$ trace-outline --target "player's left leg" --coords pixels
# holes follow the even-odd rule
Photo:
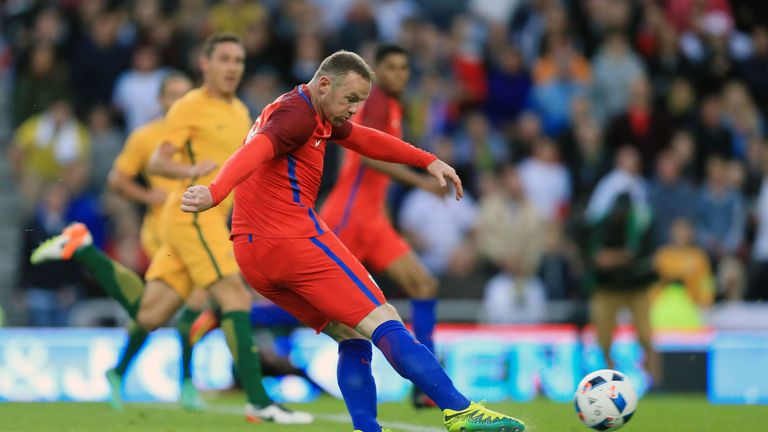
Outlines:
[[[651,307],[650,293],[646,288],[635,292],[624,293],[627,297],[627,303],[630,310],[638,341],[644,352],[644,366],[646,370],[650,375],[653,381],[653,385],[658,385],[661,377],[661,362],[659,356],[654,347],[652,342]]]

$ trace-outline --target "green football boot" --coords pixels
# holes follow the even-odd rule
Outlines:
[[[110,389],[110,398],[109,403],[111,408],[116,411],[123,411],[123,406],[121,393],[122,385],[122,376],[119,375],[115,369],[110,369],[106,372],[106,376]]]
[[[525,426],[523,422],[510,416],[493,411],[487,408],[481,403],[471,402],[469,407],[461,411],[455,411],[448,409],[444,410],[444,425],[449,432],[521,432],[525,430]]]
[[[202,401],[196,388],[193,384],[191,379],[184,379],[181,390],[181,405],[185,410],[194,412],[201,411],[203,406]]]

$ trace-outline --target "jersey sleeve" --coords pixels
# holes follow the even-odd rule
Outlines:
[[[311,137],[316,127],[316,120],[314,114],[304,109],[298,109],[294,106],[281,106],[271,113],[265,124],[257,133],[266,136],[272,142],[275,158],[284,155],[306,143]]]
[[[145,162],[145,158],[141,151],[141,142],[142,138],[141,134],[133,133],[128,138],[122,150],[113,163],[113,169],[130,176],[133,176],[139,173],[142,169]]]
[[[437,159],[433,154],[417,148],[397,138],[383,132],[347,121],[342,126],[334,128],[330,139],[347,148],[370,158],[390,162],[404,164],[420,168],[424,168]]]
[[[266,134],[257,134],[251,138],[247,139],[243,146],[242,146],[228,158],[213,181],[208,187],[213,199],[214,205],[218,205],[222,201],[230,194],[234,187],[241,183],[265,162],[275,157],[274,151],[275,147]]]
[[[195,126],[196,120],[194,103],[188,99],[184,98],[174,104],[170,109],[166,116],[165,123],[166,127],[163,142],[169,143],[178,149],[182,148],[192,135]]]

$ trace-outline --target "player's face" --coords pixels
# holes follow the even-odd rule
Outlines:
[[[206,85],[227,98],[234,95],[242,77],[244,70],[244,61],[245,53],[242,46],[234,42],[222,42],[215,45],[210,56],[202,58],[201,67],[202,68]]]
[[[173,103],[192,89],[192,83],[187,78],[174,78],[168,80],[165,84],[163,91],[160,97],[160,103],[166,113]]]
[[[405,54],[394,53],[384,57],[376,67],[377,85],[390,95],[397,97],[404,91],[408,81],[410,72],[408,58]]]
[[[361,104],[369,95],[371,83],[357,73],[349,72],[334,84],[329,78],[321,77],[320,86],[320,98],[319,102],[324,117],[335,126],[339,126],[355,114],[358,110]]]

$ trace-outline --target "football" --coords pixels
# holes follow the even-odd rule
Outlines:
[[[637,407],[637,394],[632,384],[625,375],[617,371],[606,369],[596,371],[589,374],[582,379],[577,388],[574,399],[575,409],[581,421],[587,426],[599,431],[611,431],[618,430],[631,419]]]

